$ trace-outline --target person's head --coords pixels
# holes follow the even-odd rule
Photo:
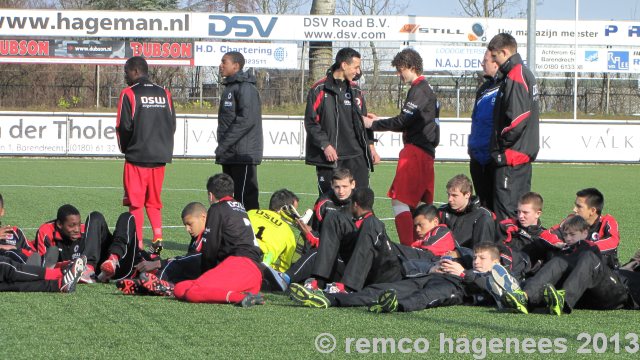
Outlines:
[[[420,55],[416,50],[410,48],[406,48],[397,53],[391,63],[393,67],[395,67],[398,74],[403,82],[408,83],[412,82],[422,74],[423,70],[423,61]]]
[[[2,218],[5,214],[4,205],[4,201],[1,193],[0,195],[0,218]]]
[[[507,33],[500,33],[495,35],[489,43],[487,49],[491,52],[491,56],[498,65],[502,65],[512,56],[517,52],[517,43],[514,37]]]
[[[55,224],[58,231],[65,237],[75,241],[81,238],[81,219],[79,210],[74,206],[69,204],[65,204],[58,209]]]
[[[448,198],[448,203],[451,208],[456,211],[462,211],[466,208],[469,203],[469,199],[473,194],[473,186],[471,181],[465,174],[460,174],[455,176],[448,181],[446,185],[447,194]]]
[[[419,238],[423,238],[434,228],[439,225],[438,210],[434,205],[428,204],[422,204],[416,208],[413,213],[413,222],[416,233]]]
[[[480,272],[486,272],[491,271],[492,267],[496,264],[500,262],[500,252],[498,247],[493,243],[480,243],[474,247],[473,270]]]
[[[217,202],[221,199],[228,196],[233,198],[234,192],[234,183],[232,178],[228,175],[223,173],[219,173],[210,177],[207,182],[206,188],[207,187],[209,202],[212,204]]]
[[[583,217],[579,216],[569,216],[561,225],[561,230],[565,243],[569,245],[572,245],[587,238],[589,229],[589,225]]]
[[[235,51],[231,51],[224,54],[222,58],[219,66],[220,74],[224,77],[228,77],[233,75],[242,70],[245,64],[245,60],[243,54],[239,52]]]
[[[375,196],[373,191],[369,188],[358,188],[353,191],[352,197],[351,210],[353,215],[357,217],[365,214],[373,210],[374,200]]]
[[[352,193],[355,188],[356,184],[352,174],[349,169],[345,168],[339,168],[333,171],[331,183],[334,193],[337,198],[342,201],[347,199],[351,197]]]
[[[206,225],[207,211],[206,207],[202,203],[198,202],[192,202],[187,204],[183,210],[181,215],[182,221],[186,231],[193,237],[196,237],[201,234],[204,230]]]
[[[339,50],[336,55],[334,65],[332,66],[334,78],[339,79],[344,79],[349,81],[353,81],[356,76],[360,74],[361,70],[361,56],[359,52],[354,49],[346,47]]]
[[[538,224],[539,219],[542,213],[543,205],[543,199],[541,195],[535,192],[529,192],[524,194],[519,198],[518,203],[518,207],[517,211],[518,216],[518,220],[521,226],[526,227]]]
[[[136,83],[138,79],[148,76],[148,65],[146,61],[143,57],[135,56],[128,59],[125,64],[124,69],[125,76],[124,78],[126,83],[130,86]]]
[[[593,225],[601,214],[604,207],[604,197],[602,193],[595,188],[587,188],[581,190],[576,193],[576,198],[573,211],[577,215],[585,219],[589,225]]]
[[[276,190],[272,195],[270,199],[269,206],[269,210],[278,212],[286,205],[292,205],[294,208],[298,208],[299,199],[294,193],[289,190],[285,189]]]
[[[482,61],[481,64],[483,71],[486,76],[494,77],[496,74],[498,70],[499,66],[498,64],[493,58],[489,49],[485,53]]]

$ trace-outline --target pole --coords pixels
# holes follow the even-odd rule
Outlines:
[[[99,108],[100,106],[100,65],[96,65],[96,108]]]
[[[531,72],[535,75],[536,73],[536,0],[528,0],[527,23],[527,65]]]
[[[573,89],[574,97],[574,109],[573,107],[574,120],[577,120],[577,88],[578,90],[577,83],[578,79],[577,64],[578,60],[577,58],[578,54],[577,43],[578,42],[577,37],[578,28],[579,6],[579,0],[575,0],[575,11],[574,34],[574,47],[575,51],[574,56],[574,85]]]
[[[304,103],[305,99],[305,88],[304,84],[305,80],[304,79],[305,71],[304,66],[305,46],[308,42],[303,42],[301,51],[300,64],[300,75],[301,73],[300,80],[300,103]]]

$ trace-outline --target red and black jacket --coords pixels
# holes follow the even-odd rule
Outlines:
[[[54,246],[58,247],[60,254],[58,260],[58,262],[73,260],[79,257],[84,253],[85,243],[85,224],[81,224],[81,238],[75,241],[64,236],[56,227],[56,220],[52,220],[41,225],[36,234],[35,246],[38,253],[43,256],[49,247]]]
[[[171,93],[166,89],[151,82],[146,78],[140,78],[137,83],[122,90],[119,100],[117,116],[116,129],[120,151],[124,154],[127,161],[140,166],[158,166],[172,162],[174,142],[174,135],[176,128],[176,115],[172,100]]]
[[[371,130],[378,131],[401,131],[403,134],[403,143],[415,145],[425,151],[433,157],[435,157],[435,151],[440,139],[439,114],[439,104],[433,91],[430,85],[424,76],[421,76],[412,82],[411,87],[408,92],[406,99],[400,114],[394,117],[373,122]]]
[[[499,88],[494,109],[494,133],[491,140],[491,156],[497,166],[515,166],[531,162],[536,159],[539,149],[539,114],[538,103],[539,99],[538,88],[535,78],[529,69],[525,67],[519,54],[515,54],[500,66],[497,80]]]
[[[203,273],[213,268],[228,257],[233,256],[246,257],[252,260],[257,264],[261,262],[263,254],[258,245],[247,214],[243,205],[230,197],[225,197],[210,207],[207,214],[206,226],[202,236],[202,271]]]
[[[4,239],[0,239],[0,244],[9,247],[14,247],[18,251],[27,257],[31,255],[36,252],[36,251],[33,245],[26,237],[23,232],[20,228],[14,226],[11,228],[11,232],[6,235],[8,236]]]
[[[428,250],[436,256],[440,257],[444,255],[448,252],[456,249],[457,245],[452,233],[447,227],[446,225],[440,224],[428,232],[423,239],[415,241],[410,246],[413,247]]]

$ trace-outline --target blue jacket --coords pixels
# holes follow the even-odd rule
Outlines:
[[[471,131],[468,141],[468,153],[471,158],[483,165],[488,164],[491,160],[491,153],[490,148],[491,142],[491,138],[493,131],[493,119],[494,107],[499,87],[494,78],[485,75],[485,82],[481,85],[476,94],[476,99],[472,115],[472,120]]]

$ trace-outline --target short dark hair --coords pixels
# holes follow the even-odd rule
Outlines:
[[[294,193],[287,189],[281,189],[274,192],[270,198],[269,209],[273,211],[278,211],[282,209],[286,205],[293,205],[293,203],[299,201],[299,199]]]
[[[57,221],[58,222],[62,224],[66,221],[67,217],[73,215],[78,215],[79,217],[80,213],[79,210],[74,206],[69,204],[65,204],[58,208],[56,219]]]
[[[232,62],[239,65],[240,70],[242,70],[245,64],[245,59],[242,53],[235,51],[231,51],[226,53],[225,52],[224,56],[228,56],[230,57]]]
[[[543,200],[542,196],[538,193],[534,192],[527,192],[520,197],[518,201],[518,204],[531,204],[536,211],[541,211],[543,208]]]
[[[372,189],[365,187],[360,188],[356,188],[352,195],[352,203],[354,203],[364,210],[372,210],[374,203],[374,197],[375,199],[374,193]]]
[[[432,221],[434,218],[438,217],[438,210],[434,205],[430,204],[421,204],[414,210],[413,215],[414,218],[421,215],[425,217],[428,221]]]
[[[335,59],[335,63],[336,69],[339,68],[342,63],[345,62],[348,64],[352,64],[353,58],[361,58],[361,54],[353,48],[347,47],[339,50],[336,55]]]
[[[473,195],[473,186],[471,181],[466,175],[462,174],[458,174],[452,178],[447,182],[446,187],[447,191],[453,189],[457,189],[464,194],[470,193],[469,194]]]
[[[479,244],[475,245],[473,249],[474,253],[482,252],[485,251],[490,253],[492,259],[495,260],[500,259],[500,252],[499,248],[495,243],[487,242],[480,242]]]
[[[604,207],[604,196],[600,191],[595,188],[588,188],[578,191],[576,194],[577,197],[585,198],[585,203],[590,207],[596,209],[598,215],[601,215],[602,211]]]
[[[517,51],[517,42],[513,36],[507,33],[499,33],[492,38],[487,47],[487,49],[491,51],[507,49],[511,51],[509,52],[516,53]]]
[[[396,54],[391,63],[391,65],[397,68],[397,69],[401,68],[412,69],[419,75],[421,75],[423,71],[423,61],[419,53],[415,50],[411,48],[406,48]]]
[[[206,187],[208,192],[213,194],[218,200],[226,196],[234,196],[234,183],[233,179],[228,175],[223,173],[219,173],[212,176],[208,179]]]
[[[333,171],[332,176],[332,182],[335,180],[343,180],[348,179],[350,183],[354,180],[353,176],[351,172],[348,168],[338,168]]]
[[[182,220],[183,219],[188,216],[193,216],[201,214],[206,214],[207,213],[207,209],[206,208],[202,203],[198,202],[192,202],[188,204],[187,204],[182,211],[181,216]]]
[[[146,75],[148,74],[148,65],[146,61],[143,57],[139,56],[135,56],[130,58],[126,61],[125,66],[129,69],[134,70],[132,69],[137,69],[141,74]]]
[[[583,217],[576,215],[572,215],[563,221],[561,225],[561,230],[563,234],[570,231],[578,231],[580,232],[589,230],[589,225]]]

